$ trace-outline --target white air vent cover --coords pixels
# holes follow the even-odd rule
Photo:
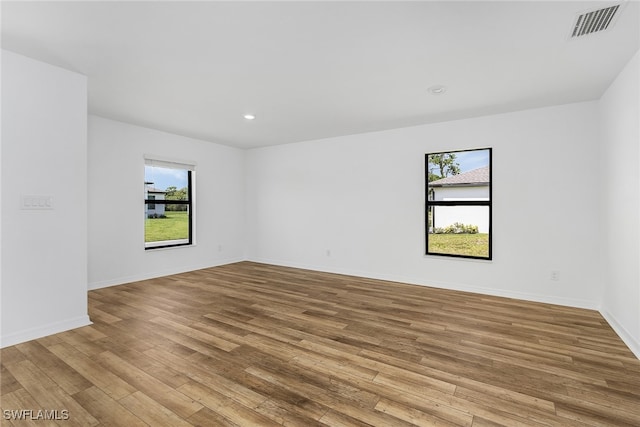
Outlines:
[[[575,38],[598,32],[603,31],[610,27],[613,23],[615,18],[619,12],[620,4],[587,12],[577,15],[572,28],[571,38]]]

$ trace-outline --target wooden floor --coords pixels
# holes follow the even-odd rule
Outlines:
[[[640,426],[640,363],[596,311],[592,311],[245,262],[88,292],[92,325],[1,350],[2,425],[122,426],[312,426],[317,425],[340,426],[485,426],[554,425]],[[62,420],[12,421],[9,410],[32,410],[31,419],[41,410],[54,411]]]

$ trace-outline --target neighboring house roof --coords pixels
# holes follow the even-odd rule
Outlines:
[[[458,186],[483,185],[488,185],[490,182],[490,173],[489,166],[480,168],[443,178],[429,183],[428,186],[431,187]]]
[[[147,190],[147,192],[150,193],[166,194],[166,191],[154,188],[155,187],[149,187],[148,185]]]

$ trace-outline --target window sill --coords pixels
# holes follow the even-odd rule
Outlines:
[[[154,251],[180,248],[191,247],[195,246],[195,243],[191,242],[191,243],[187,240],[175,240],[173,241],[167,241],[146,243],[144,247],[145,251]]]
[[[493,257],[491,258],[480,258],[464,256],[459,256],[442,254],[428,253],[423,255],[423,258],[438,259],[456,261],[467,261],[485,263],[490,263],[493,261]]]

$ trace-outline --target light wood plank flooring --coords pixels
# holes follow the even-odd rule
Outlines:
[[[564,426],[640,426],[640,363],[596,311],[593,311],[245,262],[88,292],[92,325],[1,350],[2,425],[122,426],[413,426],[518,426],[541,425]],[[68,420],[6,420],[7,410],[68,410]]]

